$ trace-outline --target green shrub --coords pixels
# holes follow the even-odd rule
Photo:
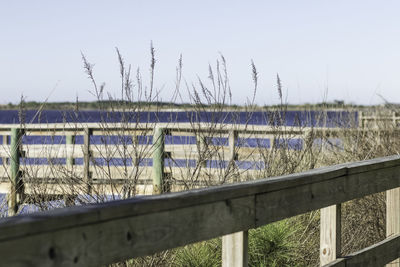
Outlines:
[[[296,266],[296,250],[300,244],[292,236],[297,232],[296,227],[288,222],[288,220],[284,220],[275,223],[266,225],[249,231],[249,266],[259,267],[264,266]]]
[[[210,241],[201,242],[185,246],[181,248],[177,249],[174,262],[172,266],[193,267],[221,267],[221,240],[219,237],[218,239],[208,240]]]

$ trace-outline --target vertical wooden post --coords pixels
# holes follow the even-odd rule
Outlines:
[[[341,206],[339,203],[338,205],[334,205],[321,209],[320,222],[320,264],[323,265],[327,264],[333,261],[340,256],[341,250]]]
[[[228,141],[229,149],[229,163],[231,164],[235,164],[235,160],[237,160],[237,155],[235,147],[235,145],[237,138],[237,131],[233,130],[230,130],[229,133]],[[240,178],[239,177],[235,177],[234,180],[234,182],[239,182],[240,180]]]
[[[206,167],[206,162],[205,158],[201,158],[204,157],[204,151],[206,148],[206,140],[205,136],[202,135],[201,132],[198,132],[196,135],[196,140],[198,152],[198,160],[201,161],[201,167]]]
[[[229,133],[228,142],[230,154],[229,156],[231,161],[232,161],[236,160],[236,156],[235,145],[237,138],[237,131],[233,130],[230,130]]]
[[[71,150],[72,147],[75,143],[75,135],[69,134],[67,134],[66,137],[67,156],[66,161],[68,167],[71,168],[75,163],[75,161],[73,155],[73,150]]]
[[[164,138],[164,129],[159,127],[154,128],[153,139],[153,168],[152,172],[153,184],[153,194],[159,194],[163,193],[163,189],[164,167]]]
[[[389,237],[393,235],[398,234],[400,233],[400,188],[396,188],[386,191],[386,236]],[[386,266],[395,267],[400,267],[400,259],[397,259],[392,262],[386,265]]]
[[[228,235],[222,236],[222,267],[228,267],[232,266],[235,267],[242,267],[248,265],[248,231],[243,231]],[[229,164],[235,164],[235,160],[237,160],[237,156],[236,152],[235,145],[237,138],[237,131],[233,130],[230,130],[228,139],[229,153]],[[234,182],[238,182],[240,181],[239,177],[234,178]]]
[[[6,150],[8,145],[9,145],[8,139],[8,135],[4,134],[2,138],[3,142],[3,149]],[[8,158],[9,157],[5,156],[3,157],[2,158],[2,162],[3,168],[7,168],[8,170],[8,163],[9,165]],[[11,194],[7,194],[6,201],[9,199],[10,195]],[[8,213],[11,217],[10,211]],[[9,201],[8,204],[10,203]]]
[[[8,201],[9,201],[8,205],[9,207],[8,211],[8,215],[11,216],[17,214],[20,203],[22,200],[23,187],[21,173],[20,169],[21,145],[21,141],[22,131],[18,128],[12,128],[11,131],[10,159],[11,186]]]
[[[225,267],[232,266],[236,267],[248,266],[248,234],[247,230],[242,232],[239,232],[228,235],[222,236],[222,266]],[[230,130],[228,139],[229,153],[228,157],[229,159],[229,164],[235,164],[235,160],[237,160],[235,145],[237,138],[237,131],[233,130]],[[239,178],[235,178],[234,181],[235,183],[241,180]]]
[[[273,151],[275,150],[276,146],[276,144],[277,140],[275,136],[271,135],[269,137],[268,135],[270,142],[270,150]]]
[[[65,137],[66,139],[66,147],[67,151],[66,156],[66,162],[67,170],[72,172],[73,171],[73,167],[75,163],[75,158],[74,160],[73,153],[74,151],[73,146],[75,143],[75,135],[74,135],[70,133],[68,135],[67,133]],[[71,195],[65,194],[63,198],[64,198],[64,200],[65,206],[69,207],[70,206],[74,206],[76,197],[73,195]]]
[[[222,236],[222,267],[243,267],[248,266],[248,231],[242,231],[244,232],[239,232],[228,235]]]
[[[3,135],[3,145],[4,149],[9,143],[8,142],[8,135]],[[8,165],[7,158],[8,157],[2,157],[2,160],[3,166],[7,166]]]
[[[91,194],[92,190],[92,179],[90,169],[90,161],[91,157],[90,144],[90,135],[91,137],[93,131],[89,128],[85,128],[84,131],[84,145],[83,149],[84,155],[84,180],[86,184],[87,188],[87,194]]]

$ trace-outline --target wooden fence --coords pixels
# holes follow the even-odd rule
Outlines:
[[[400,156],[384,158],[329,167],[292,175],[169,194],[137,197],[125,200],[60,209],[47,212],[5,218],[0,223],[0,249],[4,266],[97,266],[141,256],[211,238],[222,236],[222,250],[223,266],[247,266],[247,230],[313,210],[321,209],[321,232],[320,253],[321,265],[334,266],[379,266],[390,262],[400,257],[400,177]],[[2,132],[4,138],[2,155],[3,163],[10,164],[5,190],[9,195],[11,214],[15,213],[22,202],[25,194],[29,194],[29,181],[24,180],[24,172],[19,163],[19,158],[43,153],[27,146],[21,146],[21,135],[28,132],[34,135],[57,135],[66,136],[65,144],[60,145],[55,151],[51,150],[47,157],[66,157],[66,166],[73,166],[76,157],[84,157],[79,173],[83,187],[73,194],[92,193],[98,183],[106,182],[96,178],[90,162],[95,153],[90,142],[92,135],[105,135],[104,130],[96,124],[77,127],[29,125],[23,131],[4,125]],[[352,255],[340,255],[340,203],[371,194],[387,190],[387,239]],[[166,125],[158,124],[157,128],[148,126],[125,131],[124,135],[137,136],[145,132],[152,136],[151,154],[153,158],[152,175],[152,189],[157,193],[162,193],[165,176],[163,163],[166,153],[177,151],[165,146],[163,140],[166,135],[193,135],[196,139],[196,148],[202,145],[209,129],[200,125],[193,131],[193,125]],[[273,138],[276,134],[276,128],[264,126],[229,126],[217,130],[228,140],[224,160],[235,160],[241,157],[235,154],[235,140],[248,137]],[[284,133],[300,137],[311,134],[309,128],[291,128]],[[107,129],[107,133],[120,132],[122,128],[117,125]],[[74,144],[77,135],[84,136],[82,145]],[[331,128],[329,131],[344,130]],[[327,131],[321,128],[314,131]],[[60,194],[54,189],[53,194]]]
[[[330,266],[381,266],[400,257],[400,188],[400,156],[382,158],[328,167],[286,176],[168,194],[138,197],[118,201],[59,209],[46,212],[3,218],[0,223],[0,240],[1,262],[5,266],[99,266],[135,257],[146,255],[203,240],[223,236],[223,266],[247,266],[247,230],[313,210],[321,209],[321,263]],[[352,255],[340,255],[340,203],[382,191],[387,191],[387,239]]]
[[[383,123],[391,123],[397,127],[399,125],[400,117],[397,112],[393,111],[388,112],[386,109],[386,111],[382,113],[376,112],[367,112],[359,111],[358,114],[358,125],[360,128],[367,127],[378,127]]]
[[[54,124],[42,125],[27,125],[20,129],[12,125],[0,126],[0,133],[3,137],[3,144],[0,148],[0,156],[3,160],[3,168],[0,168],[0,193],[8,194],[10,215],[17,213],[20,206],[29,195],[44,195],[48,201],[51,194],[56,198],[68,196],[67,200],[73,201],[74,196],[84,194],[124,194],[131,181],[136,188],[132,195],[160,193],[166,191],[181,191],[188,179],[188,169],[199,172],[199,176],[190,187],[201,187],[239,181],[240,171],[238,167],[229,180],[219,181],[213,178],[221,174],[217,166],[211,166],[212,161],[228,164],[245,160],[250,165],[242,171],[249,177],[255,177],[264,162],[260,162],[261,152],[280,144],[279,140],[286,138],[303,141],[310,136],[314,138],[328,129],[322,128],[278,127],[247,125],[219,125],[211,130],[209,124],[180,124],[137,125],[134,129],[115,124],[105,128],[98,124],[88,124],[83,126]],[[22,137],[53,137],[53,141],[47,144],[22,144]],[[191,142],[176,144],[165,144],[165,137],[178,137],[191,138]],[[262,140],[259,147],[240,146],[239,142],[248,138]],[[123,141],[101,141],[99,145],[91,142],[93,137],[109,138],[114,137]],[[121,166],[112,165],[113,159],[118,157],[131,162],[122,162]],[[95,165],[96,157],[111,164],[109,166]],[[153,138],[153,142],[139,142],[140,137]],[[209,138],[219,138],[224,140],[211,145]],[[165,159],[171,159],[171,167],[164,166]],[[178,160],[184,161],[183,167],[174,165]],[[139,164],[150,159],[152,164]],[[61,164],[57,164],[56,160],[65,159]],[[191,161],[196,163],[194,167],[189,166]],[[20,164],[28,161],[33,160],[30,164]],[[329,128],[333,132],[340,129]],[[81,164],[75,163],[81,158]],[[76,143],[79,136],[81,143]],[[294,146],[294,150],[302,148]],[[46,163],[37,161],[38,158]]]

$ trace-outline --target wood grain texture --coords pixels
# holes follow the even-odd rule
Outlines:
[[[22,135],[22,131],[18,128],[11,129],[10,154],[10,173],[11,177],[10,182],[10,189],[8,197],[8,215],[12,216],[18,213],[19,206],[22,202],[22,196],[24,191],[23,186],[21,174],[20,165]]]
[[[66,165],[71,168],[75,164],[74,157],[74,149],[71,149],[73,150],[68,152],[70,153],[65,153],[66,159]],[[65,141],[66,139],[66,145],[65,147],[69,146],[73,146],[75,143],[75,136],[71,134],[67,135],[66,135]]]
[[[24,145],[24,150],[26,153],[26,158],[64,158],[68,157],[79,158],[84,158],[84,145],[75,145],[66,143],[68,144],[58,144]],[[151,145],[138,145],[125,147],[122,145],[107,145],[91,144],[90,149],[94,158],[110,158],[108,157],[122,158],[126,155],[133,158],[135,157],[135,152],[141,152],[142,157],[149,158],[151,157]],[[165,151],[170,152],[174,159],[192,159],[196,160],[198,157],[197,145],[189,144],[179,144],[171,145],[165,145]],[[260,161],[263,149],[243,147],[236,147],[236,157],[240,160]],[[210,158],[215,160],[219,159],[226,160],[230,160],[230,148],[223,146],[213,146],[215,151],[218,151],[218,155]],[[0,147],[0,157],[10,157],[10,146],[5,145]]]
[[[390,237],[394,235],[400,234],[400,188],[395,188],[390,190],[386,191],[386,237]],[[400,260],[396,258],[396,260],[386,265],[389,267],[399,267],[400,265]]]
[[[2,264],[10,266],[98,266],[133,257],[150,254],[155,252],[238,231],[240,229],[254,227],[254,198],[248,197],[227,201],[222,201],[185,208],[166,211],[155,214],[147,214],[105,221],[94,224],[82,224],[78,227],[60,229],[56,231],[47,231],[39,235],[28,235],[12,241],[0,240],[0,251],[8,256],[2,259]],[[18,255],[11,248],[20,245],[24,253]]]
[[[228,235],[222,236],[222,267],[248,267],[248,231],[243,231],[235,233]]]
[[[400,165],[387,170],[383,167],[382,172],[386,175],[379,175],[375,179],[375,173],[370,174],[366,173],[355,177],[354,182],[349,183],[346,175],[347,171],[346,165],[340,165],[313,170],[302,173],[235,184],[168,194],[160,196],[148,196],[101,204],[75,207],[61,211],[64,216],[64,220],[53,223],[60,211],[57,210],[43,213],[4,219],[0,228],[11,226],[18,227],[20,220],[25,223],[27,219],[35,221],[43,215],[51,215],[42,222],[50,230],[54,227],[61,227],[75,225],[75,215],[81,216],[78,221],[88,223],[98,220],[90,214],[101,214],[102,218],[109,219],[136,214],[159,212],[180,207],[188,207],[199,204],[210,203],[217,201],[254,195],[260,200],[268,195],[277,200],[276,206],[270,201],[270,208],[265,209],[264,205],[260,205],[258,219],[264,224],[286,217],[297,215],[299,212],[317,209],[345,201],[351,197],[358,197],[396,187],[399,181],[387,176],[388,170],[393,174],[400,169]],[[301,209],[292,208],[287,211],[282,211],[287,206],[294,203],[298,203],[299,197],[304,199],[303,203],[310,203],[311,207],[307,208],[301,203]],[[371,160],[370,164],[384,165],[384,163],[391,161],[398,161],[399,157],[388,157],[384,159]],[[367,176],[370,181],[369,190],[363,190],[359,192],[355,189],[363,189],[364,185],[360,187],[361,179]],[[0,239],[4,234],[11,237],[24,231],[0,231]],[[272,214],[272,219],[264,219],[263,213],[269,210],[282,210]],[[315,191],[311,188],[320,188],[324,185],[329,185],[325,191]],[[315,205],[313,198],[321,199],[324,203]],[[347,181],[349,188],[345,190],[342,185]],[[296,196],[296,200],[290,201],[290,196]],[[35,231],[35,224],[30,230]],[[380,190],[376,185],[386,189]],[[278,204],[284,204],[281,208]],[[285,195],[280,197],[281,192]]]
[[[54,266],[71,265],[75,260],[77,265],[86,266],[101,265],[128,258],[146,255],[159,251],[215,237],[243,231],[312,210],[318,209],[374,193],[400,187],[400,179],[398,175],[400,168],[400,156],[393,156],[360,163],[344,164],[291,175],[274,178],[170,194],[141,197],[99,204],[75,207],[3,219],[0,223],[0,251],[2,251],[2,262],[23,266],[34,264],[44,266]],[[25,254],[15,253],[15,246]]]
[[[153,186],[154,194],[159,194],[163,193],[164,175],[164,161],[165,145],[164,147],[165,142],[164,129],[162,128],[155,128],[153,138],[153,165],[152,172]]]
[[[275,191],[257,195],[257,212],[258,225],[261,225],[300,214],[357,198],[400,186],[400,177],[398,176],[399,166],[393,167],[372,170],[364,173],[361,172],[337,177],[330,179],[303,185],[299,184],[295,186]]]
[[[246,267],[248,264],[248,231],[243,231],[228,235],[222,236],[222,267]],[[237,138],[237,132],[234,130],[230,130],[228,140],[229,152],[228,156],[229,162],[233,167],[235,167],[236,153],[236,149],[235,145]],[[233,182],[238,182],[240,177],[238,177]]]
[[[90,128],[85,128],[84,133],[84,143],[83,147],[84,159],[84,181],[86,182],[87,188],[86,192],[87,194],[91,194],[91,188],[92,180],[90,168],[90,160],[92,156],[91,154],[90,145],[90,136],[92,135],[92,131],[94,131]]]
[[[343,258],[341,258],[327,265],[324,265],[324,267],[343,267],[341,266],[350,267],[370,267],[383,266],[388,263],[399,257],[400,257],[400,235],[395,235],[364,249],[354,253],[350,254]]]
[[[341,204],[329,206],[321,209],[320,218],[320,264],[324,265],[333,261],[340,256],[341,246]]]

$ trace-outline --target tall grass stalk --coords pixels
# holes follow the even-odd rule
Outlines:
[[[259,108],[255,103],[258,87],[259,72],[251,60],[252,94],[240,108],[233,105],[226,58],[221,55],[214,65],[209,65],[207,79],[198,78],[194,83],[183,82],[183,60],[180,54],[175,72],[175,82],[170,102],[185,102],[180,91],[185,90],[189,93],[189,105],[182,110],[192,114],[190,125],[190,134],[196,137],[197,143],[189,150],[185,150],[184,159],[195,163],[184,166],[170,166],[167,170],[173,190],[177,191],[282,175],[340,163],[390,155],[399,153],[400,147],[397,125],[384,121],[358,128],[357,121],[350,121],[351,128],[343,128],[339,131],[321,131],[313,126],[312,121],[326,121],[328,111],[322,110],[313,117],[306,109],[304,117],[295,119],[295,128],[286,125],[288,106],[283,95],[284,85],[278,74],[276,78],[277,94],[280,101],[279,106]],[[126,63],[120,51],[116,49],[120,80],[120,98],[107,93],[106,83],[98,83],[95,77],[94,66],[82,53],[83,68],[92,86],[92,92],[102,117],[99,123],[103,138],[99,144],[92,144],[91,168],[93,177],[111,185],[111,192],[104,186],[93,187],[92,194],[81,194],[88,185],[83,178],[82,166],[61,164],[51,156],[47,156],[49,165],[27,164],[28,159],[22,159],[22,169],[25,181],[36,180],[36,184],[31,184],[31,193],[24,196],[27,203],[35,203],[37,209],[45,210],[64,206],[108,201],[114,199],[133,197],[145,189],[146,185],[142,178],[147,175],[146,159],[151,157],[153,143],[149,141],[162,109],[159,100],[160,91],[155,86],[156,51],[151,44],[150,51],[149,84],[145,84],[140,69],[133,70],[132,66]],[[249,249],[251,266],[310,266],[318,264],[318,242],[319,212],[311,212],[294,218],[251,230]],[[378,194],[343,204],[343,253],[351,252],[381,240],[385,234],[385,215],[384,194]],[[215,239],[116,264],[122,266],[219,266],[221,261],[220,239]],[[245,138],[238,138],[233,157],[228,158],[226,144],[212,140],[226,140],[228,126],[233,130],[238,129],[240,123],[245,130],[246,138],[254,138],[258,142],[256,147],[247,146]],[[50,145],[26,146],[42,155],[57,155],[57,148],[61,151],[65,141],[56,138],[60,133],[52,132]],[[271,129],[258,135],[249,133],[250,120],[256,110],[268,118]],[[70,118],[76,118],[81,106],[77,99],[74,110],[65,113],[65,128],[73,127],[72,135],[81,135],[80,129],[85,126],[77,120],[71,122]],[[243,169],[238,165],[239,161],[259,162],[264,167]],[[20,126],[23,130],[26,125],[24,100],[20,101]],[[141,122],[140,118],[152,111],[155,115],[155,122]],[[207,121],[201,124],[197,121],[204,113],[208,116]],[[112,121],[118,118],[119,130],[112,129]],[[260,135],[270,138],[269,147],[261,140]],[[244,120],[235,115],[237,111],[245,111]],[[384,109],[372,111],[377,115],[390,112]],[[3,160],[3,172],[8,176],[8,165]],[[55,197],[50,195],[58,185],[59,195]],[[214,169],[211,163],[218,163],[228,161]],[[174,164],[175,158],[173,152],[168,160]],[[119,166],[114,165],[114,158],[121,159]],[[225,112],[229,106],[232,116]],[[36,116],[44,109],[43,104]],[[25,150],[27,155],[34,151]],[[79,150],[79,146],[75,144],[74,149]],[[229,124],[220,123],[229,120]],[[28,132],[24,138],[30,137]]]

